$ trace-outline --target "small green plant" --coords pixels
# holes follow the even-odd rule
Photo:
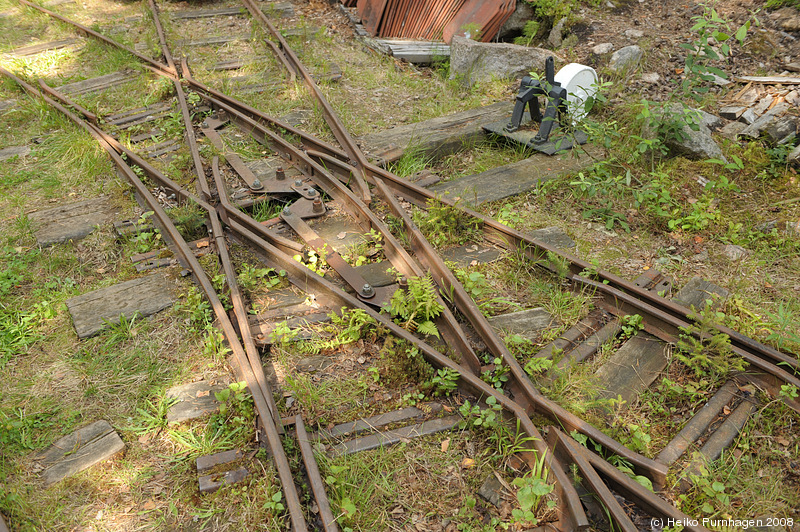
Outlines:
[[[489,283],[484,274],[476,271],[471,272],[465,269],[457,268],[454,272],[459,281],[478,306],[484,315],[490,315],[499,308],[513,307],[518,305],[501,297],[490,297],[496,292]]]
[[[432,245],[438,248],[463,244],[478,237],[478,222],[474,218],[458,209],[450,206],[438,200],[430,199],[427,204],[427,211],[415,211],[412,216],[414,221]]]
[[[146,253],[154,250],[161,246],[162,244],[160,231],[152,226],[148,220],[155,214],[151,211],[145,211],[135,223],[136,230],[128,239],[129,244],[131,245],[134,253]]]
[[[626,315],[621,318],[620,323],[623,338],[628,339],[632,337],[641,330],[645,329],[642,316],[638,314]]]
[[[209,359],[218,360],[223,360],[231,350],[227,343],[223,334],[209,323],[206,327],[205,332],[205,337],[202,346],[202,354]]]
[[[716,61],[725,61],[731,54],[731,38],[729,22],[723,19],[713,7],[704,4],[704,12],[693,17],[694,24],[691,28],[692,32],[696,33],[696,38],[689,43],[684,43],[680,45],[687,53],[685,64],[685,75],[681,84],[684,94],[698,101],[702,100],[709,89],[705,84],[714,81],[716,77],[727,79],[727,74],[721,69],[712,64]],[[733,36],[741,47],[752,24],[752,20],[748,20],[736,30]]]
[[[717,324],[724,323],[725,313],[713,309],[712,301],[708,300],[705,308],[698,312],[693,306],[689,318],[695,322],[688,327],[681,327],[682,333],[677,344],[678,349],[674,357],[693,371],[696,377],[708,377],[713,380],[723,379],[733,370],[743,371],[747,362],[732,353],[730,342],[730,337],[726,334],[719,332]]]
[[[536,20],[527,20],[522,30],[522,35],[515,38],[513,43],[523,46],[531,46],[531,45],[538,34],[541,26],[540,22]]]
[[[495,367],[489,371],[484,371],[481,376],[483,380],[494,387],[495,389],[502,390],[509,379],[510,368],[503,365],[502,358],[496,357],[491,360],[491,364]]]
[[[394,316],[400,325],[408,330],[439,337],[439,333],[433,320],[440,315],[444,308],[438,301],[436,289],[430,276],[424,277],[409,277],[407,290],[399,289],[393,294],[387,311]]]
[[[328,265],[326,261],[327,253],[324,248],[322,251],[318,253],[314,250],[308,250],[305,260],[301,254],[294,255],[294,259],[307,267],[307,268],[321,276],[324,276],[326,270]]]
[[[547,251],[546,255],[547,259],[547,266],[560,277],[565,278],[570,275],[569,263],[566,258],[553,251]]]
[[[132,338],[136,335],[136,330],[134,326],[136,322],[141,316],[140,312],[136,312],[129,320],[124,314],[120,314],[118,321],[103,320],[107,329],[106,333],[107,338],[105,344],[106,349],[112,348]]]
[[[434,395],[437,396],[444,395],[449,397],[457,388],[459,376],[458,372],[449,368],[443,368],[438,370],[436,374],[430,381],[435,390]]]
[[[469,428],[480,428],[489,429],[496,428],[499,423],[499,416],[502,409],[501,405],[497,403],[497,399],[493,396],[489,396],[486,401],[487,408],[483,409],[477,404],[472,404],[468,401],[464,402],[459,409],[459,412],[463,418],[458,427],[462,429]]]
[[[707,515],[711,515],[730,507],[731,499],[729,494],[725,493],[726,487],[724,483],[716,480],[711,481],[708,470],[704,464],[705,458],[698,453],[693,453],[692,460],[698,467],[698,473],[693,473],[689,475],[693,485],[692,489],[686,494],[679,495],[682,510],[700,512]]]
[[[219,411],[210,419],[209,428],[215,427],[231,435],[240,433],[246,435],[251,434],[255,427],[255,412],[252,398],[247,389],[246,382],[233,382],[225,389],[214,393],[216,399],[219,404]]]
[[[184,316],[188,325],[189,325],[196,331],[205,331],[207,326],[212,322],[212,311],[210,303],[206,300],[204,296],[195,286],[191,286],[186,293],[182,294],[182,299],[175,305],[175,309],[179,314]]]
[[[137,435],[142,435],[155,432],[156,434],[167,427],[167,415],[169,408],[177,402],[178,398],[169,399],[163,395],[155,400],[146,400],[146,408],[138,407],[136,409],[138,416],[128,418],[128,424],[124,429],[130,431]]]
[[[9,308],[0,302],[0,370],[13,357],[24,353],[34,343],[42,337],[37,330],[40,321],[34,313],[21,311],[17,309]]]
[[[532,470],[522,477],[515,478],[511,484],[517,488],[516,497],[520,507],[512,510],[512,517],[516,523],[534,526],[538,523],[536,513],[543,499],[553,491],[553,485],[547,483],[548,470],[545,464],[546,455],[542,454],[534,463]],[[556,503],[550,500],[548,506],[552,508]]]
[[[278,490],[278,491],[267,499],[261,508],[265,510],[269,513],[270,517],[275,517],[283,513],[285,509],[285,507],[282,501],[283,498],[282,491]]]
[[[277,324],[270,333],[270,339],[273,344],[284,345],[293,341],[300,333],[300,329],[292,329],[285,320]]]
[[[415,406],[425,400],[425,394],[421,392],[410,392],[403,394],[402,398],[402,402],[410,406]]]
[[[525,365],[524,368],[527,374],[532,377],[549,371],[552,367],[554,363],[552,359],[540,357],[531,358]]]
[[[244,263],[237,275],[238,284],[244,293],[249,296],[256,292],[260,287],[269,290],[281,284],[288,274],[283,270],[277,271],[273,268],[258,268],[253,266],[248,263]]]
[[[672,214],[673,218],[668,221],[668,226],[671,231],[682,230],[692,233],[701,231],[707,228],[713,223],[719,221],[721,216],[716,205],[716,199],[713,194],[706,192],[695,203],[691,204],[690,211],[681,217],[681,209],[675,209]]]
[[[4,453],[14,450],[30,450],[36,447],[35,435],[40,431],[57,423],[57,417],[50,413],[43,412],[35,413],[28,412],[22,407],[15,407],[8,410],[0,409],[0,440]]]
[[[796,386],[789,384],[785,384],[781,386],[781,391],[779,392],[779,396],[789,399],[798,399],[800,395]]]

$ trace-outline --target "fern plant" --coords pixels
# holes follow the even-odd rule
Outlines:
[[[441,314],[445,307],[439,303],[433,281],[429,275],[425,277],[414,277],[408,278],[408,286],[407,290],[398,289],[391,298],[388,310],[400,325],[410,331],[440,337],[433,320]]]

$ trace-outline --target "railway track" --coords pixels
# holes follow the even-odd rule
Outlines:
[[[237,380],[246,382],[254,402],[258,423],[279,476],[293,530],[338,530],[336,512],[332,510],[314,455],[302,416],[283,420],[262,365],[260,348],[276,341],[254,332],[229,249],[229,241],[244,243],[270,267],[286,272],[291,284],[329,312],[357,309],[390,334],[414,347],[435,369],[450,371],[463,394],[499,406],[530,442],[517,453],[522,468],[532,470],[543,460],[557,499],[557,517],[544,527],[559,530],[586,530],[597,526],[588,515],[599,504],[608,528],[640,530],[642,516],[684,524],[685,531],[707,529],[660,496],[681,456],[696,444],[707,461],[718,458],[757,409],[756,387],[779,399],[782,385],[800,387],[797,359],[718,324],[712,332],[698,326],[695,311],[663,296],[667,284],[655,274],[630,282],[398,176],[369,160],[352,138],[304,65],[255,1],[243,1],[252,18],[268,35],[265,46],[287,70],[287,78],[301,80],[317,102],[338,146],[296,128],[194,78],[188,60],[174,58],[154,0],[148,2],[162,57],[156,59],[121,45],[93,30],[25,0],[20,3],[74,26],[76,30],[136,56],[147,72],[170,83],[177,99],[148,109],[124,110],[113,116],[97,117],[40,79],[38,89],[3,68],[2,74],[18,83],[30,96],[43,99],[96,139],[112,160],[122,179],[131,184],[145,209],[150,210],[165,239],[206,296],[233,353],[231,363]],[[607,398],[632,402],[649,388],[666,365],[665,351],[689,334],[701,343],[721,334],[730,339],[729,355],[747,363],[748,370],[734,373],[653,460],[617,441],[540,391],[566,371],[595,355],[601,346],[614,340],[619,345],[602,375]],[[523,365],[496,331],[458,277],[416,224],[412,209],[430,209],[439,205],[457,212],[477,228],[485,242],[522,258],[529,268],[549,269],[571,292],[592,300],[598,308],[533,356],[537,370]],[[362,232],[382,241],[382,253],[399,277],[382,287],[372,283],[317,230],[316,221],[344,214]],[[190,191],[158,169],[154,161],[178,146],[178,138],[154,143],[138,153],[119,141],[127,124],[140,124],[170,113],[181,121],[196,188]],[[227,286],[220,292],[152,190],[155,186],[203,210]],[[443,309],[434,322],[445,344],[402,327],[384,311],[398,292],[428,275],[436,285],[436,301]],[[234,128],[270,151],[267,172],[257,177],[229,145]],[[335,272],[335,282],[310,270],[293,256],[311,250]],[[285,206],[273,218],[260,223],[242,208],[278,200]],[[289,461],[284,446],[291,431],[303,457],[302,477]],[[318,511],[311,512],[297,486],[309,485]],[[194,120],[196,96],[212,111],[201,120]],[[505,386],[495,387],[484,377],[503,373],[508,376]],[[213,146],[217,155],[202,157],[198,140]],[[630,476],[608,461],[612,456],[630,465]],[[273,328],[287,317],[275,313],[268,318]],[[632,477],[649,479],[653,492]],[[800,413],[798,402],[783,398],[791,408]],[[641,317],[630,332],[630,316]],[[480,351],[496,361],[488,367]],[[233,317],[227,312],[223,299],[231,302]],[[656,367],[638,371],[654,359]]]

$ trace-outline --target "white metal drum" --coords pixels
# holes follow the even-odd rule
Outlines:
[[[587,100],[597,93],[598,78],[596,71],[592,68],[588,66],[575,63],[570,63],[565,66],[555,74],[554,80],[567,90],[567,107],[573,123],[581,120],[586,116],[587,112],[585,105]]]

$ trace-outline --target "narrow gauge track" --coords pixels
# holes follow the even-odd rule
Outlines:
[[[597,334],[614,335],[618,327],[610,317],[638,314],[644,317],[644,330],[662,341],[675,344],[680,330],[691,325],[690,310],[610,273],[596,270],[592,265],[401,178],[366,159],[287,42],[251,0],[243,0],[251,15],[269,31],[274,41],[267,41],[283,65],[310,87],[341,149],[265,114],[194,79],[185,58],[178,65],[170,52],[154,0],[149,0],[164,62],[120,46],[109,38],[25,0],[19,2],[75,26],[80,31],[132,53],[151,71],[170,80],[175,88],[198,186],[195,193],[180,186],[98,126],[101,120],[40,81],[41,92],[6,70],[1,71],[30,93],[43,98],[96,138],[156,217],[163,232],[206,295],[233,350],[232,361],[237,378],[247,382],[283,488],[293,529],[302,530],[317,526],[328,531],[337,529],[312,452],[306,443],[303,420],[281,421],[262,367],[247,319],[247,308],[237,284],[223,228],[258,251],[269,265],[288,271],[291,282],[329,308],[360,308],[398,337],[416,346],[433,366],[457,371],[462,388],[480,398],[494,397],[533,440],[531,451],[520,453],[529,464],[544,455],[559,499],[559,530],[583,530],[590,526],[579,495],[565,471],[575,463],[588,488],[607,510],[615,527],[625,530],[637,529],[611,491],[617,492],[650,516],[691,522],[687,516],[566,435],[573,430],[597,442],[607,456],[616,455],[630,462],[637,474],[650,478],[657,490],[664,486],[670,465],[691,442],[683,431],[655,461],[636,453],[541,394],[456,277],[444,263],[399,202],[398,197],[424,209],[432,199],[461,210],[476,220],[486,240],[556,271],[555,257],[569,267],[566,276],[573,290],[595,292],[606,315],[588,328],[573,333],[570,354],[589,356]],[[216,130],[229,121],[283,158],[284,168],[298,171],[303,177],[292,181],[278,172],[270,182],[257,182],[230,157],[226,159],[252,191],[300,196],[280,214],[280,220],[294,230],[310,249],[322,250],[326,244],[303,219],[325,215],[328,209],[319,190],[349,214],[365,233],[373,229],[382,235],[388,260],[405,277],[420,277],[429,272],[443,294],[448,294],[456,310],[464,316],[491,353],[510,369],[512,381],[506,394],[480,380],[482,362],[473,349],[464,330],[449,308],[436,322],[453,354],[449,357],[379,312],[396,287],[373,288],[337,253],[328,253],[327,261],[355,294],[348,293],[295,261],[291,256],[304,247],[270,229],[276,223],[260,223],[239,209],[228,196],[217,157],[204,163],[196,144],[196,129],[200,129],[213,145],[222,142]],[[193,202],[206,211],[234,309],[235,323],[229,318],[214,287],[161,205],[132,168],[139,167],[153,183],[165,188],[185,202]],[[731,338],[732,351],[758,371],[741,375],[776,395],[782,384],[800,386],[798,360],[724,327],[718,328]],[[280,438],[283,432],[294,423],[309,480],[320,511],[320,523],[308,523]],[[392,215],[402,220],[415,257],[411,256],[371,208],[374,193]],[[216,113],[199,127],[193,125],[183,83],[209,103]],[[534,413],[548,418],[559,428],[549,427],[545,439],[531,420]],[[695,524],[687,530],[704,530]],[[300,139],[300,146],[288,139]]]

